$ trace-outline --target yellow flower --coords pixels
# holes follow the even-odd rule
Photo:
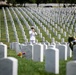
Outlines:
[[[21,57],[22,56],[22,52],[19,52],[18,55],[19,56]]]

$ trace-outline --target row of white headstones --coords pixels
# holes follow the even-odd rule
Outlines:
[[[18,75],[18,60],[16,58],[12,57],[7,57],[7,45],[6,45],[1,42],[0,43],[0,75]]]
[[[37,8],[33,9],[34,8],[25,8],[27,9],[23,8],[10,8],[12,12],[13,12],[16,19],[22,32],[22,33],[24,40],[28,42],[28,40],[24,30],[23,25],[22,25],[20,20],[19,19],[17,15],[18,13],[19,14],[24,23],[28,29],[29,31],[30,27],[29,23],[26,21],[25,16],[29,21],[36,29],[41,39],[42,37],[45,41],[45,35],[44,37],[40,30],[36,24],[37,22],[38,24],[44,31],[45,33],[46,31],[46,35],[49,36],[50,40],[52,36],[51,35],[50,31],[51,31],[55,34],[54,35],[58,37],[58,39],[61,39],[62,37],[61,38],[62,34],[65,38],[67,35],[67,31],[71,36],[73,34],[72,31],[74,28],[75,24],[75,20],[76,16],[75,18],[73,14],[72,16],[70,12],[69,17],[68,16],[67,14],[66,16],[66,12],[63,12],[64,9],[59,10],[62,11],[62,17],[59,17],[59,16],[58,12],[59,13],[56,9],[56,12],[54,8],[54,11],[53,9],[46,9],[42,8],[44,9]],[[16,29],[12,16],[9,9],[7,8],[6,8],[9,14],[10,19],[11,21],[15,36],[17,42],[19,42],[19,40]],[[5,11],[3,7],[4,17],[4,18],[6,29],[6,37],[9,43],[9,34],[7,21]],[[52,16],[53,13],[53,11],[55,13],[57,13]],[[57,18],[60,18],[60,25],[59,24],[59,19]],[[72,19],[73,21],[72,25],[73,24],[72,26],[71,23]],[[74,31],[74,36],[76,36],[75,32]],[[49,30],[45,27],[47,26],[49,29]],[[68,19],[66,22],[67,17]],[[71,12],[73,10],[72,8]],[[68,8],[68,10],[67,13],[69,10]],[[50,12],[51,10],[52,12]],[[57,16],[55,15],[57,14]],[[71,27],[69,26],[71,25]],[[46,11],[47,10],[47,13]],[[17,14],[16,13],[17,11]],[[44,13],[45,12],[45,15]],[[69,28],[70,27],[70,30]]]
[[[63,60],[66,61],[68,57],[72,57],[72,52],[69,47],[67,43],[62,44],[58,43],[56,43],[52,44],[52,43],[48,45],[44,43],[42,44],[43,43],[30,44],[26,43],[28,44],[21,44],[16,42],[12,42],[10,45],[10,47],[11,49],[16,51],[17,55],[19,52],[23,52],[24,53],[25,52],[24,58],[25,56],[25,58],[30,60],[30,59],[34,60],[32,61],[43,62],[45,56],[45,62],[44,60],[45,64],[45,71],[57,74],[59,74],[59,60]],[[75,75],[76,73],[75,71],[76,67],[76,60],[75,62],[76,58],[76,44],[74,47],[73,56],[73,60],[69,62],[68,61],[66,68],[67,66],[66,71],[67,69],[66,74],[67,75]]]
[[[46,32],[47,35],[50,36],[51,39],[51,34],[49,33],[49,30],[47,30],[47,28],[42,23],[43,22],[47,26],[48,25],[48,28],[51,28],[50,30],[52,30],[53,33],[57,36],[57,34],[58,32],[55,32],[55,28],[52,28],[48,22],[44,20],[44,18],[43,17],[40,17],[40,14],[38,12],[34,12],[33,9],[29,9],[29,8],[28,9],[23,8],[24,11],[25,11],[29,16],[27,16],[30,22],[31,21],[31,24],[34,25],[34,27],[38,28],[37,27],[34,21],[33,21],[33,18],[36,21],[36,23],[38,23],[42,29],[44,30],[44,32]],[[59,30],[60,30],[61,33],[63,33],[63,29],[60,30],[60,26],[58,28],[56,23],[56,28]],[[38,32],[40,34],[41,38],[44,37],[42,36],[42,33],[40,33],[40,30],[38,30]],[[59,39],[61,39],[61,35],[60,34],[58,36]],[[33,12],[36,15],[36,17],[34,15],[32,15]],[[64,32],[64,35],[66,37],[66,32]],[[55,25],[55,23],[53,22],[52,25]],[[31,10],[31,11],[28,11],[28,10]],[[67,31],[68,31],[68,28],[67,28]],[[71,34],[72,34],[72,31],[71,31]],[[64,27],[64,29],[66,28]],[[31,11],[32,11],[32,14]],[[42,22],[39,21],[42,21]],[[19,9],[20,10],[20,8]],[[36,17],[38,17],[36,18]],[[72,26],[72,27],[74,27]],[[21,9],[22,9],[22,8]],[[42,15],[42,14],[41,14]],[[73,28],[72,28],[73,29]]]

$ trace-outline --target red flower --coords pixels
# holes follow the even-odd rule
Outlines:
[[[27,53],[23,52],[22,55],[25,55]]]

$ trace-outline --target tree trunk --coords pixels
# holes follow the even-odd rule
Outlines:
[[[37,3],[37,7],[39,7],[39,3]]]

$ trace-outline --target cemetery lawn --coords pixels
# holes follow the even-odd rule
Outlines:
[[[8,56],[14,57],[18,59],[18,75],[55,75],[57,74],[49,73],[45,72],[45,65],[44,67],[45,63],[43,62],[35,62],[31,60],[27,60],[26,58],[21,58],[18,56],[17,56],[15,51],[10,49],[8,49]],[[68,61],[60,61],[59,65],[60,63],[59,67],[60,66],[59,70],[60,68],[59,72],[60,71],[58,75],[66,75],[66,62],[70,61],[72,59],[68,59]]]
[[[8,57],[14,57],[18,59],[18,75],[56,75],[52,73],[47,73],[45,70],[45,62],[35,62],[31,60],[27,60],[26,58],[21,58],[18,56],[17,55],[15,51],[10,49],[9,48],[8,46],[8,50],[7,48],[8,52]],[[0,35],[0,41],[1,41],[7,45],[8,45],[9,47],[9,43],[7,43],[6,36],[6,34],[4,22],[4,18],[2,10],[0,10],[0,27],[1,33],[0,31],[1,35],[0,33],[1,37]],[[14,34],[10,20],[10,18],[9,18],[7,10],[5,8],[8,25],[8,28],[10,33],[9,34],[10,38],[10,42],[15,42],[16,40],[14,36]],[[66,63],[72,59],[69,59],[68,57],[68,61],[60,61],[59,66],[60,67],[59,70],[60,68],[59,73],[58,75],[66,75]],[[18,22],[17,24],[15,17],[11,11],[11,13],[15,23],[16,28],[18,33],[19,39],[20,41],[18,42],[23,43],[24,41],[24,40],[22,36],[21,32],[18,26]],[[43,36],[46,37],[47,37],[47,38],[44,38],[49,40],[48,41],[50,41],[50,39],[48,39],[48,37],[47,36],[39,25],[36,23],[37,27],[38,26],[42,33],[44,33]],[[26,27],[27,26],[23,26],[27,36],[27,38],[29,38],[28,31]],[[37,36],[38,40],[40,41],[42,40],[38,37],[40,36]],[[19,18],[20,20],[23,25],[24,25],[24,24],[20,18],[19,16]],[[53,33],[51,33],[55,38],[56,39],[58,38],[56,37],[55,37]],[[31,25],[30,23],[29,25]]]

